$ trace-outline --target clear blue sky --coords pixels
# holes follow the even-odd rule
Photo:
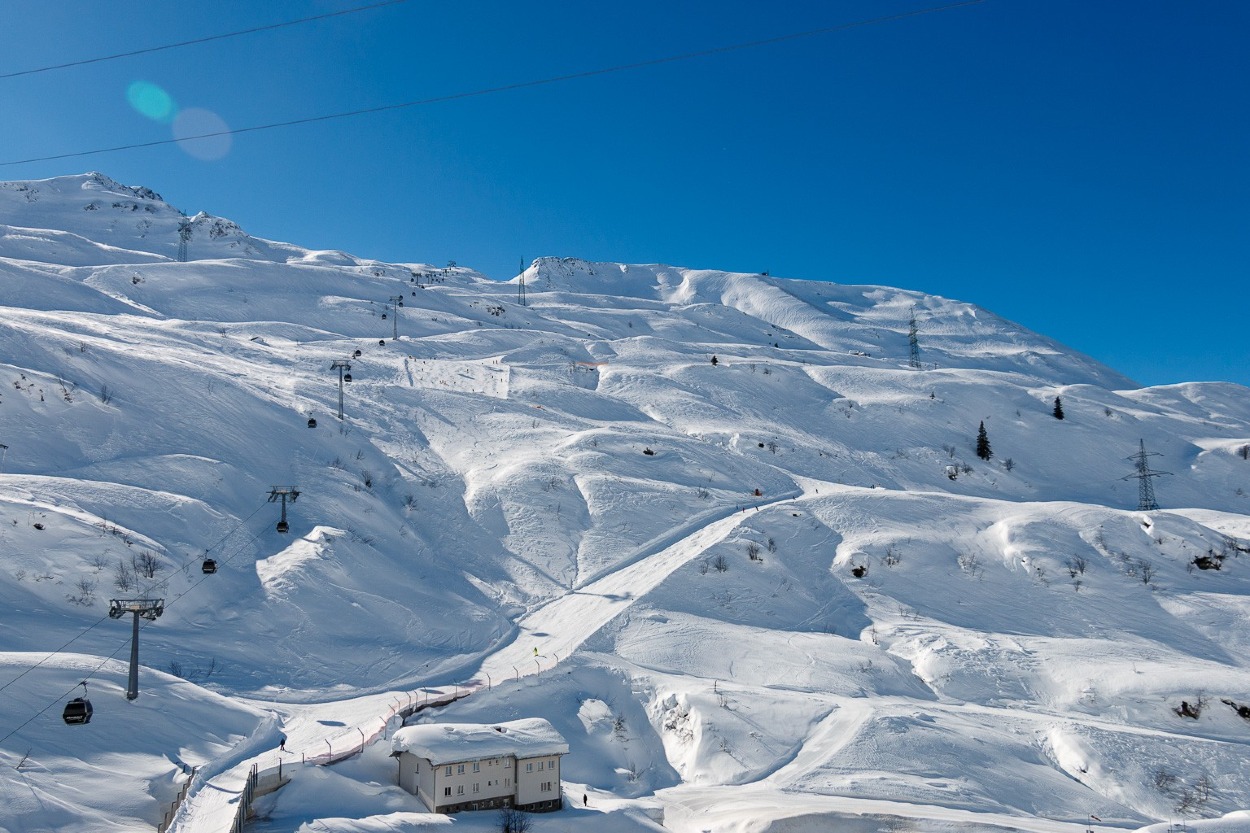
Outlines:
[[[972,6],[708,57],[345,120],[239,135],[213,159],[197,158],[178,145],[0,167],[0,179],[29,179],[98,169],[128,184],[145,184],[188,213],[203,210],[233,219],[257,236],[395,261],[459,262],[501,279],[514,276],[518,262],[545,255],[769,272],[776,276],[899,286],[971,301],[1086,352],[1145,384],[1214,379],[1250,384],[1247,281],[1250,261],[1250,4],[1240,0],[985,0]],[[915,0],[828,0],[824,2],[441,2],[412,0],[376,10],[168,51],[0,81],[0,161],[171,138],[174,125],[221,122],[236,128],[469,91],[667,56],[934,6]],[[219,0],[203,3],[6,0],[0,12],[5,39],[0,74],[210,35],[368,4],[375,0]],[[150,86],[139,111],[132,103],[138,81]]]

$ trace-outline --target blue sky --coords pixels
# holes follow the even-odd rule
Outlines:
[[[1250,5],[1238,0],[985,0],[975,5],[723,54],[350,119],[244,134],[209,148],[168,146],[0,167],[0,179],[29,179],[93,170],[154,189],[189,214],[201,210],[231,218],[257,236],[395,261],[458,262],[502,279],[542,255],[752,271],[787,277],[899,286],[970,301],[1086,352],[1145,384],[1218,379],[1250,384],[1250,353],[1245,332],[1250,237]],[[0,79],[0,162],[169,138],[186,124],[244,127],[463,92],[668,56],[940,5],[904,0],[801,2],[428,2],[412,0],[357,14],[82,67]],[[6,39],[0,74],[368,5],[373,0],[182,3],[7,0],[0,12]]]

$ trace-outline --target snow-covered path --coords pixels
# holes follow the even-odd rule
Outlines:
[[[822,828],[855,833],[873,833],[880,830],[898,830],[959,831],[963,833],[989,833],[993,831],[1028,831],[1032,833],[1070,833],[1087,829],[1083,823],[968,810],[943,806],[805,793],[799,794],[762,783],[730,786],[680,786],[662,793],[666,809],[665,826],[680,833],[739,828],[743,818],[754,816],[775,820],[784,818],[821,817]],[[796,829],[816,829],[796,824]],[[1094,830],[1121,829],[1099,827]]]
[[[657,586],[674,571],[726,537],[747,515],[734,511],[672,541],[672,535],[662,536],[628,565],[600,577],[526,614],[518,622],[516,639],[485,659],[475,680],[482,684],[549,670],[615,617]],[[758,506],[762,508],[797,499],[802,495],[797,491]],[[657,548],[653,555],[645,555],[645,551]]]

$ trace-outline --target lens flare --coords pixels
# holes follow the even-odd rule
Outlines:
[[[232,144],[232,136],[228,133],[229,127],[223,119],[214,112],[200,108],[189,108],[179,112],[175,118],[172,126],[173,136],[182,150],[194,158],[209,161],[221,159],[230,151]],[[203,138],[192,138],[198,136],[206,136]]]
[[[169,123],[174,119],[176,107],[172,98],[164,89],[157,85],[146,81],[135,81],[129,85],[126,96],[129,103],[135,110],[146,117],[163,124]]]

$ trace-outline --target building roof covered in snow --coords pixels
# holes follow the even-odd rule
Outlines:
[[[429,760],[435,765],[510,755],[520,758],[548,755],[568,754],[569,748],[565,740],[546,719],[539,718],[527,718],[512,721],[489,724],[427,724],[405,727],[396,732],[392,740],[393,754],[407,752]]]

